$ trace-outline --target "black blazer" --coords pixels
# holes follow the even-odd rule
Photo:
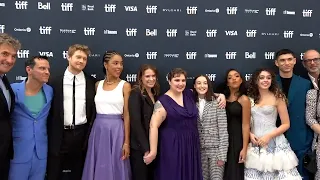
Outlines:
[[[48,137],[48,152],[55,155],[59,154],[63,137],[64,125],[64,117],[63,94],[63,80],[64,74],[52,79],[51,78],[48,84],[53,88],[53,92],[54,96],[53,98],[49,116],[47,123]],[[96,113],[94,98],[95,96],[95,82],[96,82],[94,78],[84,73],[86,82],[86,111],[87,123],[89,128],[87,133],[88,133],[93,123]],[[83,146],[85,151],[87,141],[85,141]]]
[[[13,141],[12,134],[11,115],[14,110],[15,104],[15,97],[14,93],[6,76],[3,76],[3,82],[6,87],[9,91],[11,98],[11,106],[10,111],[9,111],[7,102],[2,90],[0,88],[0,163],[2,162],[9,157],[11,160],[13,157]]]
[[[144,153],[150,150],[149,141],[149,126],[151,118],[153,111],[154,105],[151,99],[146,92],[141,93],[141,90],[138,88],[133,88],[130,94],[128,106],[129,110],[130,120],[130,147],[136,150],[140,150]]]

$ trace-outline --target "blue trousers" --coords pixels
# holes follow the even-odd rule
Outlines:
[[[10,165],[9,180],[44,180],[45,178],[46,171],[47,159],[40,159],[38,158],[36,153],[34,149],[32,158],[29,162],[23,163],[14,163],[11,161]]]

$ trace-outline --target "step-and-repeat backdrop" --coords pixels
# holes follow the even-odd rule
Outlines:
[[[101,70],[103,53],[107,50],[117,50],[123,54],[125,63],[122,78],[133,83],[137,78],[136,74],[140,65],[146,63],[155,65],[160,71],[160,80],[163,92],[167,87],[165,75],[174,67],[181,67],[188,71],[188,80],[199,74],[207,74],[212,81],[222,79],[227,69],[236,68],[248,79],[255,68],[266,66],[274,68],[274,56],[276,51],[282,48],[289,48],[295,51],[299,60],[305,50],[309,48],[318,48],[320,31],[318,27],[320,20],[319,11],[315,8],[320,4],[316,0],[294,1],[287,0],[283,1],[273,0],[266,1],[246,0],[218,0],[214,1],[208,0],[197,1],[185,0],[176,1],[168,0],[157,1],[153,0],[108,0],[83,0],[25,1],[1,0],[0,5],[0,32],[6,32],[18,38],[22,43],[23,47],[18,53],[18,59],[16,65],[9,75],[11,81],[17,81],[25,78],[24,67],[24,60],[33,55],[46,55],[50,58],[51,70],[52,75],[64,72],[67,62],[66,58],[68,46],[77,43],[89,45],[93,53],[89,59],[86,71],[99,79],[104,77]],[[298,73],[304,68],[299,67]]]

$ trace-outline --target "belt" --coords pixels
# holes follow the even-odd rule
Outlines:
[[[71,124],[73,125],[66,125],[64,126],[64,130],[72,130],[82,128],[86,126],[88,124],[75,125]]]

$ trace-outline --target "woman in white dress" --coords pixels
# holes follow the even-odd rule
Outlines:
[[[265,69],[258,69],[253,75],[249,85],[248,94],[252,101],[251,116],[251,129],[250,138],[251,142],[248,147],[247,158],[245,164],[245,180],[300,180],[302,179],[297,170],[298,160],[283,133],[289,129],[290,123],[286,102],[286,98],[279,88],[275,79],[275,75],[272,71]],[[277,129],[276,124],[278,113],[281,120],[281,124]]]

